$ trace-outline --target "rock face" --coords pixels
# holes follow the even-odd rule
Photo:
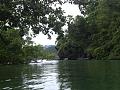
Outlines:
[[[76,60],[80,58],[87,58],[87,54],[85,53],[84,52],[84,51],[75,50],[77,51],[66,50],[64,51],[65,50],[60,50],[58,51],[58,55],[61,61],[62,60],[66,59],[71,60]]]

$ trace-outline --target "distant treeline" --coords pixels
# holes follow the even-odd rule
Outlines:
[[[3,39],[0,38],[0,64],[19,64],[28,63],[32,60],[43,59],[54,59],[55,57],[54,47],[53,46],[48,48],[46,48],[41,45],[34,45],[33,42],[32,42],[30,37],[26,37],[26,39],[24,39],[19,35],[19,31],[14,29],[10,29],[12,30],[2,31],[1,30],[1,34]]]

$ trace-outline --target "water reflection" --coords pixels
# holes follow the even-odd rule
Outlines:
[[[48,61],[50,62],[42,63],[36,63],[28,65],[13,65],[0,66],[0,90],[119,90],[120,88],[120,61],[58,61],[60,62],[54,61]]]
[[[65,61],[61,61],[59,64],[59,82],[61,83],[60,90],[64,90],[68,89],[73,90],[119,90],[120,88],[120,61],[75,61],[77,62],[73,61],[68,61],[70,62]]]
[[[17,65],[11,66],[5,65],[7,66],[0,66],[0,90],[14,90],[12,89],[21,90],[22,88],[23,83],[22,85],[23,80],[22,75],[22,70],[21,66],[15,66]]]
[[[33,90],[58,90],[59,86],[58,88],[57,79],[57,63],[56,65],[57,61],[56,60],[56,64],[54,60],[54,64],[52,64],[53,62],[52,60],[50,64],[50,62],[43,63],[45,64],[41,63],[43,64],[39,63],[41,64],[37,63],[35,64],[30,64],[31,69],[30,70],[29,68],[30,72],[25,73],[24,76],[25,74],[29,77],[24,77],[24,83],[26,86],[26,88]],[[31,71],[32,69],[34,71]],[[32,73],[32,74],[29,73],[33,72]]]

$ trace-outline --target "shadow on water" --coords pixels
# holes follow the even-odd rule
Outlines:
[[[13,88],[17,90],[21,90],[21,86],[23,81],[22,74],[22,70],[21,66],[16,65],[18,66],[15,65],[13,66],[6,65],[4,66],[0,66],[0,90],[12,90]]]
[[[40,64],[40,63],[25,65],[10,65],[0,66],[0,90],[119,90],[120,88],[120,61],[79,61],[80,60],[76,61],[73,60],[69,61],[65,60],[67,61],[58,61],[60,62],[54,61],[49,61],[49,64],[48,62]]]
[[[68,90],[66,89],[71,90],[119,90],[120,88],[120,61],[68,61],[70,62],[66,61],[60,61],[58,66],[59,68],[58,67],[59,74],[59,78],[58,82],[59,81],[61,85],[60,86],[60,90]]]

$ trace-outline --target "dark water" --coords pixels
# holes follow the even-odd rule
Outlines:
[[[0,66],[0,90],[120,90],[120,61],[58,61],[60,62],[54,61],[50,61],[41,64],[37,64],[21,65],[12,65]]]

